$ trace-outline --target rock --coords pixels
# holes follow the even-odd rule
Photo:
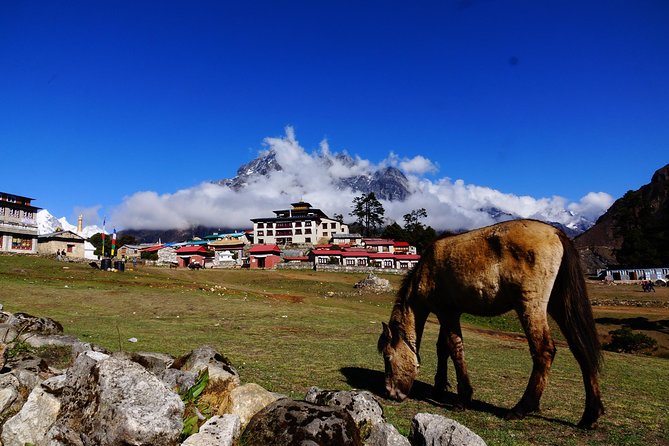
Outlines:
[[[159,376],[172,364],[174,360],[171,356],[162,353],[148,352],[116,352],[111,356],[119,358],[126,359],[139,364],[147,370],[155,375]]]
[[[486,446],[486,444],[478,435],[459,423],[451,419],[442,416],[426,413],[419,413],[413,418],[409,438],[412,445],[440,445],[463,446]]]
[[[62,334],[63,332],[63,328],[61,324],[54,320],[46,317],[37,317],[24,313],[14,313],[8,320],[6,323],[15,328],[20,334],[27,333],[47,335]]]
[[[376,292],[392,291],[392,287],[389,280],[377,277],[374,273],[369,273],[367,277],[354,285],[354,288]]]
[[[346,410],[353,418],[363,438],[367,437],[372,426],[376,424],[384,422],[383,415],[383,409],[370,392],[366,391],[332,391],[322,390],[316,387],[310,388],[305,397],[305,401],[315,404],[338,408]]]
[[[156,376],[165,384],[168,389],[171,389],[177,393],[185,391],[195,385],[197,378],[197,374],[194,372],[168,368]]]
[[[240,435],[241,426],[239,417],[236,415],[227,414],[222,416],[215,416],[209,419],[205,424],[200,427],[199,432],[187,438],[182,444],[182,446],[233,446]]]
[[[0,342],[0,369],[1,371],[3,367],[4,368],[7,358],[8,350],[8,344],[3,343],[5,342]]]
[[[45,379],[49,378],[54,375],[49,368],[48,365],[43,359],[34,357],[28,354],[22,354],[7,362],[6,366],[10,369],[12,374],[17,378],[22,386],[28,389],[32,389],[41,383]]]
[[[64,445],[76,444],[105,446],[110,445],[176,445],[183,425],[182,421],[184,406],[177,394],[168,390],[161,381],[138,364],[94,352],[88,352],[79,356],[68,370],[61,398],[62,402],[61,412],[47,434],[47,444]]]
[[[278,399],[277,395],[268,391],[257,384],[253,383],[249,383],[235,388],[230,392],[229,399],[229,406],[223,411],[229,413],[239,416],[242,428],[246,427],[251,418],[258,412]]]
[[[31,392],[26,402],[18,413],[13,417],[6,421],[3,427],[1,438],[4,446],[23,446],[26,444],[44,445],[46,433],[56,419],[60,409],[61,405],[59,398],[45,391],[41,386],[37,386]]]
[[[239,374],[231,364],[229,360],[219,353],[212,346],[203,346],[192,351],[183,357],[176,359],[170,367],[183,370],[191,371],[198,373],[206,367],[209,371],[209,382],[219,380],[223,381],[232,380],[238,386],[240,382]]]
[[[9,373],[0,375],[0,414],[4,413],[17,399],[19,396],[19,390],[20,382],[15,376]]]
[[[369,435],[365,440],[364,445],[367,446],[410,446],[411,444],[407,438],[400,434],[394,426],[388,423],[385,422],[379,423],[373,425],[370,430]]]
[[[362,445],[359,433],[351,416],[346,410],[316,405],[302,401],[295,401],[283,398],[276,401],[257,413],[250,421],[240,439],[240,443],[246,446],[275,444],[290,445],[350,445],[355,446]]]

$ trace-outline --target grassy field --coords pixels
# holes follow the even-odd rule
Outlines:
[[[359,294],[352,286],[365,276],[360,274],[275,271],[221,270],[192,271],[144,268],[119,274],[95,270],[86,265],[28,256],[0,256],[0,301],[8,311],[52,317],[62,323],[66,333],[113,350],[165,352],[176,356],[208,343],[227,356],[240,373],[243,382],[255,382],[268,389],[301,399],[310,385],[328,389],[365,389],[382,396],[383,384],[383,362],[375,349],[382,322],[388,319],[394,294]],[[463,318],[466,356],[474,389],[474,408],[455,412],[449,404],[437,404],[429,398],[436,362],[434,345],[439,328],[434,318],[428,322],[421,352],[423,363],[410,399],[400,404],[380,398],[387,419],[407,435],[412,417],[419,412],[430,412],[453,418],[474,430],[490,445],[550,444],[555,445],[669,445],[669,359],[606,352],[602,391],[607,412],[596,431],[581,431],[575,427],[584,408],[583,388],[578,368],[567,347],[560,342],[540,413],[519,421],[504,421],[504,410],[517,402],[525,388],[531,366],[527,345],[518,333],[520,329],[515,317],[509,315],[499,318]],[[589,286],[593,301],[604,303],[595,307],[595,317],[613,323],[633,318],[667,322],[669,310],[655,303],[669,300],[669,289],[660,289],[651,297],[631,287],[606,287],[595,283]],[[651,306],[613,305],[612,301],[651,300]],[[386,276],[396,287],[401,277]],[[613,325],[601,325],[600,332],[607,333]],[[135,344],[126,341],[132,337],[139,339]]]

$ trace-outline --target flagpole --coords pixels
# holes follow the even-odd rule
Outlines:
[[[105,230],[106,216],[103,220],[102,243],[102,252],[101,254],[103,259],[105,256]]]

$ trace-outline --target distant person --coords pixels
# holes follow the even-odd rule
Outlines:
[[[137,265],[137,257],[135,256],[134,255],[132,259],[133,269],[136,269]]]
[[[61,252],[59,248],[56,253],[56,257],[59,262],[61,259]]]

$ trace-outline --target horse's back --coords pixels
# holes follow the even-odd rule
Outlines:
[[[530,295],[531,290],[546,289],[545,298],[547,302],[552,284],[557,274],[563,254],[562,242],[557,229],[547,224],[532,220],[513,220],[437,240],[426,257],[434,283],[433,299],[444,300],[443,305],[453,305],[467,312],[478,314],[499,314],[515,307],[518,299]]]

